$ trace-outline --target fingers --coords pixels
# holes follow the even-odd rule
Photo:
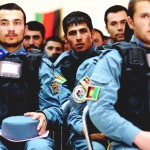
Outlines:
[[[93,133],[91,134],[90,135],[91,139],[94,140],[101,140],[106,141],[107,139],[107,137],[102,133]]]
[[[32,116],[33,117],[35,113],[36,112],[28,112],[23,114],[25,115],[23,116]]]
[[[46,119],[45,120],[42,116],[39,120],[41,121],[39,123],[37,129],[39,132],[38,134],[41,135],[45,133],[46,131],[47,124]]]
[[[39,112],[28,112],[23,115],[25,116],[32,116],[32,119],[35,120],[39,120],[39,125],[38,123],[37,130],[39,131],[38,134],[41,135],[45,133],[46,132],[47,122],[46,118],[44,114]]]

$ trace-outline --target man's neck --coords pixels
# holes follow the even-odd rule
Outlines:
[[[11,53],[17,51],[21,45],[14,47],[5,47],[3,46],[7,51]]]

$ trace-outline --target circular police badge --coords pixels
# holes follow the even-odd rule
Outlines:
[[[72,95],[74,100],[78,103],[83,103],[86,99],[86,90],[80,85],[79,85],[75,87],[73,91],[73,94]]]

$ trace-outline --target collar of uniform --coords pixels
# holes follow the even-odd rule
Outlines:
[[[19,49],[9,54],[12,55],[20,55],[18,56],[22,55],[26,55],[27,53],[22,45]]]
[[[143,50],[144,48],[146,53],[150,53],[150,48],[145,46],[142,42],[133,35],[130,42],[136,42],[138,46],[143,48]]]
[[[0,46],[0,58],[1,58],[7,54],[9,52],[7,51],[3,48]]]
[[[6,54],[13,55],[26,55],[27,53],[25,50],[23,46],[22,46],[17,50],[15,52],[9,53],[6,49],[1,46],[0,47],[0,58],[4,57]]]
[[[134,42],[138,44],[137,45],[141,47],[145,47],[143,43],[133,35],[130,41],[130,42]]]
[[[108,43],[107,44],[107,45],[112,46],[113,44],[113,42],[111,38]]]
[[[87,50],[88,51],[82,52],[80,53],[73,50],[70,51],[71,55],[76,59],[83,58],[81,57],[85,58],[83,57],[87,58],[87,56],[89,56],[92,52],[96,50],[97,48],[93,43],[91,49]]]
[[[42,54],[42,58],[49,58],[49,57],[45,50],[44,51]]]

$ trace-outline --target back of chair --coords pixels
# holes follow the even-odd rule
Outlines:
[[[65,126],[67,123],[67,118],[70,112],[71,107],[71,103],[70,100],[67,100],[62,106],[63,115],[63,119]]]
[[[56,129],[52,132],[52,137],[54,141],[55,149],[56,150],[66,150],[68,149],[66,144],[70,135],[70,133],[69,129],[67,125],[67,118],[70,112],[71,104],[69,99],[68,101],[67,101],[62,105],[63,117],[63,125],[62,125],[54,128]]]
[[[83,125],[85,136],[88,146],[88,150],[93,150],[90,138],[88,128],[88,122],[87,124],[89,115],[88,109],[88,105],[87,107],[86,105],[83,111],[82,118]]]
[[[69,150],[69,145],[67,145],[67,142],[70,136],[70,130],[67,124],[67,119],[71,109],[71,103],[69,99],[68,101],[67,101],[62,105],[63,117],[63,126],[61,126],[61,150]]]

